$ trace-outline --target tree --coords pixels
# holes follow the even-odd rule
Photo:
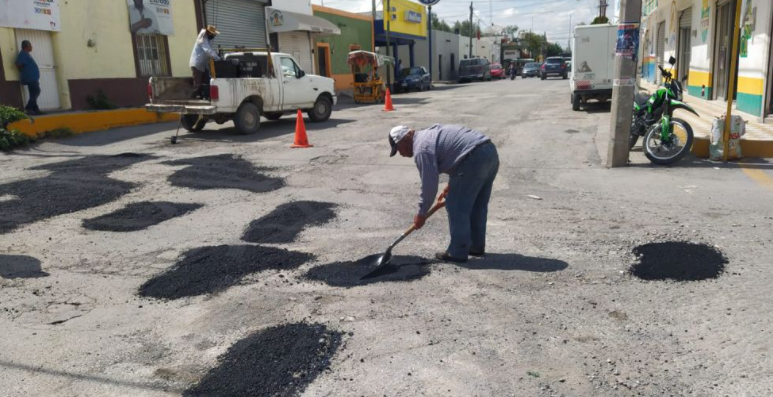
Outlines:
[[[548,43],[547,45],[546,52],[546,56],[550,57],[551,56],[561,56],[564,52],[563,48],[559,44],[555,43]]]
[[[544,36],[530,32],[525,32],[522,37],[521,42],[522,46],[530,53],[530,57],[534,58],[542,53],[542,47],[545,42]]]
[[[509,25],[504,28],[503,33],[506,36],[513,40],[517,38],[517,33],[519,29],[519,27],[515,25]]]
[[[466,21],[457,21],[454,23],[453,30],[458,31],[460,35],[468,37],[477,37],[477,33],[480,29],[480,24],[476,23],[472,25],[472,29],[470,29],[471,25],[469,21],[465,20]]]
[[[607,24],[609,21],[609,19],[605,16],[598,16],[600,17],[596,17],[592,22],[591,25],[603,24]]]
[[[448,32],[452,32],[453,30],[444,20],[440,20],[435,12],[432,15],[432,29],[434,30]]]

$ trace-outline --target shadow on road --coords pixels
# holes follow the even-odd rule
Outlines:
[[[5,255],[0,255],[0,277],[7,279],[26,278],[37,278],[50,276],[49,274],[42,271],[41,262],[35,258],[27,256]]]
[[[537,272],[553,272],[562,271],[569,267],[568,263],[560,260],[527,256],[516,254],[488,254],[482,259],[472,259],[466,263],[460,264],[456,264],[457,266],[473,270],[515,270]]]
[[[587,103],[581,106],[580,111],[588,114],[607,113],[611,112],[611,101],[603,103],[597,102],[593,102]]]
[[[73,137],[51,140],[51,142],[67,146],[82,147],[88,147],[105,146],[110,145],[124,141],[155,134],[165,131],[173,131],[176,129],[178,122],[160,123],[116,128],[106,131],[97,131],[84,133]]]
[[[243,143],[256,142],[288,135],[293,135],[295,131],[296,118],[289,115],[275,121],[262,121],[260,129],[257,133],[249,135],[241,135],[234,126],[215,130],[210,130],[206,127],[200,132],[190,133],[181,129],[179,141],[214,141],[234,143],[236,142]],[[336,119],[332,118],[324,122],[314,123],[305,120],[306,129],[310,132],[317,131],[321,132],[328,129],[334,129],[341,125],[355,122],[355,120],[347,119]]]

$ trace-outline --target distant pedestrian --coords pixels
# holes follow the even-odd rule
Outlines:
[[[194,91],[192,95],[193,98],[199,98],[203,97],[202,88],[204,78],[208,75],[207,71],[207,67],[211,58],[217,60],[221,59],[217,53],[212,49],[211,42],[220,33],[214,26],[210,25],[206,29],[202,29],[197,37],[196,42],[193,48],[189,65],[191,67],[193,78],[193,85]]]
[[[439,174],[444,173],[450,175],[449,184],[440,196],[445,198],[449,222],[451,241],[446,251],[437,253],[436,258],[441,260],[462,263],[467,261],[469,256],[483,256],[485,252],[488,205],[499,166],[497,149],[487,136],[463,126],[435,124],[427,129],[416,131],[406,126],[397,126],[390,131],[389,138],[392,157],[398,152],[404,157],[413,157],[418,168],[421,180],[421,193],[418,208],[418,212],[414,218],[414,227],[421,228],[425,223],[428,211],[432,206],[438,190]]]
[[[395,74],[399,74],[399,73],[402,69],[402,62],[399,58],[397,61],[396,70],[397,73]]]
[[[27,114],[41,115],[43,114],[38,107],[37,100],[41,93],[40,84],[40,73],[38,65],[30,54],[32,50],[32,45],[27,39],[21,42],[22,49],[16,59],[16,65],[20,72],[20,80],[21,84],[27,86],[29,94],[29,98],[25,110]]]

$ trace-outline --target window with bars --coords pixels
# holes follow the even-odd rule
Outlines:
[[[141,77],[158,76],[170,76],[171,73],[167,56],[166,41],[166,36],[155,34],[141,34],[139,33],[135,35],[135,42],[138,66],[138,69]]]

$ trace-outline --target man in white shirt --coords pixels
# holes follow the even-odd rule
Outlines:
[[[130,24],[130,29],[133,34],[139,33],[144,34],[155,34],[160,33],[160,28],[155,13],[147,9],[144,4],[144,0],[133,0],[134,5],[129,7]]]
[[[199,34],[191,54],[190,65],[192,71],[194,83],[194,91],[192,95],[193,98],[202,98],[202,88],[203,80],[207,74],[206,70],[209,63],[210,58],[217,60],[221,60],[216,51],[211,48],[211,42],[220,32],[216,30],[215,26],[209,25],[206,29],[202,29]]]

